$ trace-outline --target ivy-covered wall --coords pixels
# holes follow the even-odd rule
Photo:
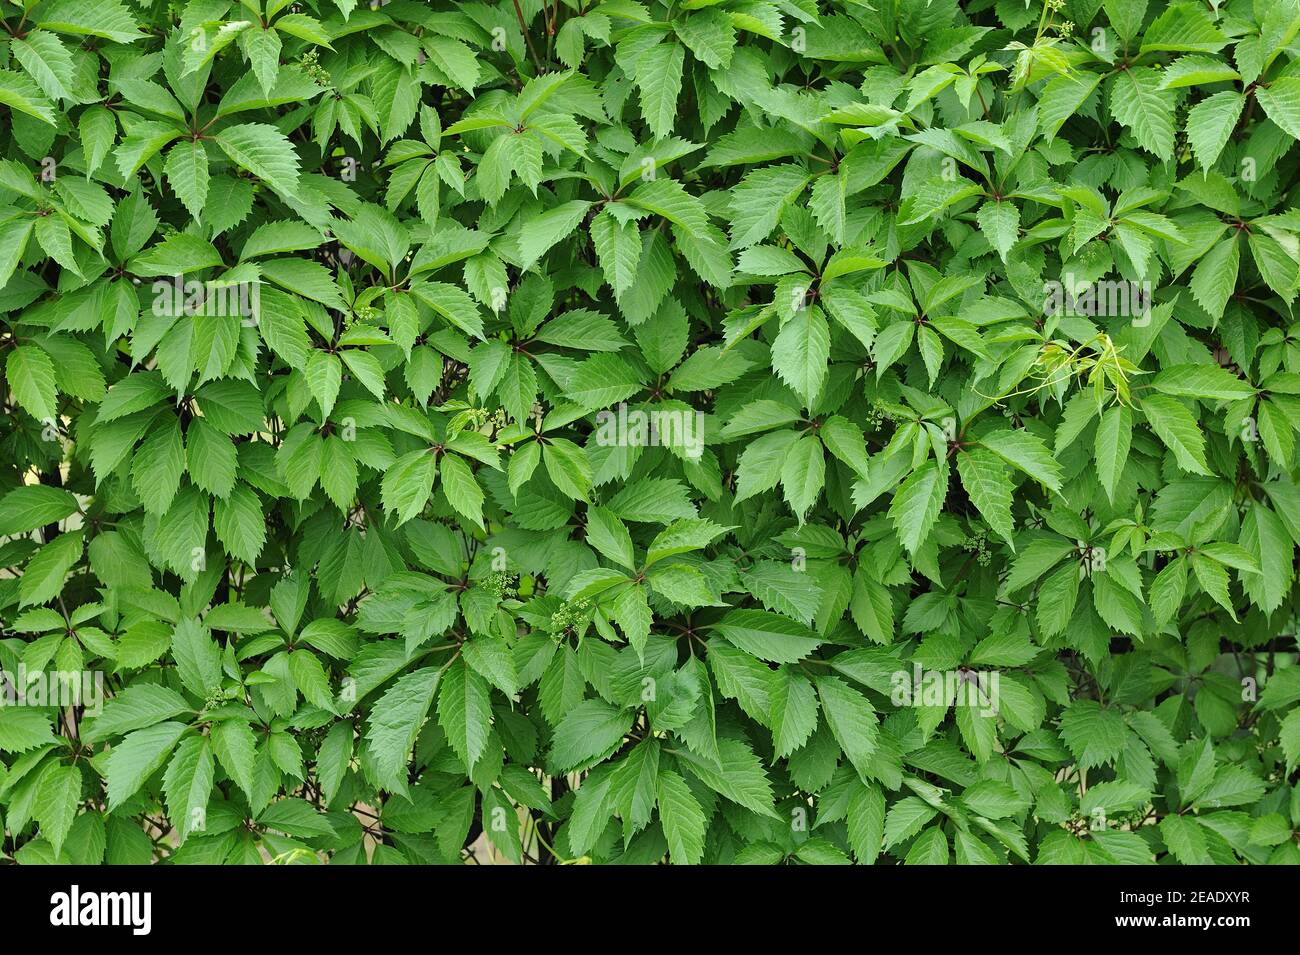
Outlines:
[[[1300,334],[1291,314],[1300,282],[1300,44],[1297,0],[871,0],[502,0],[495,2],[4,0],[0,19],[0,855],[23,862],[1011,863],[1297,863],[1300,816],[1295,547],[1300,538]]]

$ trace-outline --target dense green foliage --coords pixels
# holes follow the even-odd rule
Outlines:
[[[456,861],[998,863],[1300,862],[1300,667],[1296,665],[1300,328],[1291,317],[1300,282],[1300,5],[1294,0],[1048,0],[573,0],[359,4],[354,0],[4,0],[0,5],[0,430],[0,801],[4,857],[22,862]]]

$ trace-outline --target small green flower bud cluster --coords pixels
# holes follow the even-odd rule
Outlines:
[[[330,73],[319,64],[319,52],[313,49],[303,53],[299,60],[300,64],[305,72],[318,86],[325,87],[330,85],[332,80]]]
[[[980,530],[965,537],[962,543],[962,548],[975,554],[977,563],[983,568],[990,564],[992,556],[988,549],[987,530]]]
[[[878,430],[887,422],[893,422],[893,416],[884,408],[878,405],[872,404],[867,412],[864,424],[866,430]]]
[[[517,575],[504,571],[495,571],[480,581],[479,586],[491,593],[498,599],[513,598],[517,592],[516,587]]]
[[[581,598],[575,601],[567,602],[554,612],[551,619],[552,630],[559,632],[578,625],[585,624],[591,611],[593,604],[590,598]]]

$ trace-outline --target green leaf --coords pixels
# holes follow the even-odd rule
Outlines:
[[[74,495],[65,489],[39,484],[22,486],[10,491],[0,499],[0,536],[11,536],[27,533],[43,526],[61,521],[78,510],[78,504]]]
[[[182,740],[169,761],[164,777],[164,787],[168,816],[177,830],[182,840],[194,831],[206,829],[206,815],[215,779],[215,763],[210,742],[205,738],[190,736]]]
[[[208,158],[204,147],[200,142],[184,141],[173,146],[169,151],[164,166],[164,172],[173,191],[194,217],[201,218],[206,201],[209,188]]]
[[[670,770],[661,768],[656,778],[656,795],[660,820],[667,841],[669,857],[677,864],[694,865],[702,862],[704,847],[704,835],[709,821],[682,776]]]
[[[901,541],[910,553],[915,554],[929,533],[938,517],[947,493],[947,469],[936,466],[933,461],[927,461],[907,478],[894,496],[889,513]]]
[[[69,87],[73,85],[74,64],[71,53],[54,34],[43,30],[33,30],[21,39],[17,38],[11,41],[11,49],[15,57],[46,95],[52,99],[72,99]]]
[[[1193,298],[1214,318],[1222,317],[1229,298],[1235,290],[1240,260],[1240,247],[1235,236],[1229,236],[1216,244],[1198,263],[1193,271],[1190,287]]]
[[[189,727],[184,723],[169,721],[135,731],[114,747],[107,758],[107,791],[110,808],[117,808],[138,791],[152,775],[162,767],[176,744]]]
[[[817,676],[815,683],[823,714],[832,734],[864,783],[873,776],[872,763],[878,743],[879,730],[877,719],[869,700],[835,676]]]
[[[1109,97],[1111,114],[1131,131],[1143,149],[1163,160],[1172,159],[1174,143],[1174,102],[1172,94],[1161,89],[1161,73],[1149,67],[1139,67],[1120,71],[1111,81]]]
[[[1131,411],[1125,406],[1117,405],[1105,411],[1098,425],[1095,441],[1095,455],[1097,467],[1097,477],[1110,500],[1114,501],[1116,488],[1127,461],[1131,444],[1133,424]]]
[[[46,100],[40,87],[26,74],[8,70],[0,70],[0,105],[7,106],[13,111],[35,117],[51,126],[56,125],[52,105]]]
[[[519,250],[522,261],[521,267],[525,269],[530,267],[557,243],[574,232],[592,203],[584,201],[573,201],[548,211],[525,223],[520,230]]]
[[[396,460],[385,473],[382,484],[382,495],[384,507],[394,512],[397,516],[399,525],[420,514],[428,500],[432,490],[436,473],[437,461],[429,449],[418,449]]]
[[[1142,399],[1140,407],[1152,429],[1166,446],[1172,451],[1180,467],[1191,473],[1206,475],[1210,473],[1205,456],[1205,440],[1193,416],[1183,403],[1174,398],[1162,395],[1149,394]]]
[[[40,548],[26,564],[18,589],[21,606],[44,603],[58,594],[62,588],[70,570],[82,557],[84,544],[82,532],[78,530],[62,534]]]
[[[982,205],[976,216],[980,230],[1005,263],[1008,254],[1019,238],[1020,222],[1019,210],[1010,202],[989,201]]]
[[[39,421],[44,423],[53,422],[57,413],[57,396],[54,364],[47,353],[34,345],[20,345],[10,351],[6,361],[6,376],[14,396],[20,406]]]
[[[781,477],[785,498],[792,511],[801,522],[820,496],[824,484],[825,472],[825,460],[822,446],[813,436],[803,436],[792,445],[782,466]]]
[[[264,181],[283,196],[292,196],[296,193],[299,179],[299,162],[292,144],[280,131],[266,124],[249,123],[225,128],[213,137],[218,146],[238,166]]]
[[[820,637],[805,626],[778,614],[761,610],[732,610],[711,627],[737,647],[762,659],[777,663],[794,663],[809,655],[821,642]]]
[[[772,366],[777,375],[797,393],[807,407],[813,406],[822,388],[829,358],[830,344],[829,326],[818,308],[801,308],[781,329],[773,345],[772,354]]]
[[[676,120],[678,101],[682,88],[684,60],[684,49],[676,43],[662,43],[642,53],[636,62],[635,81],[639,91],[641,112],[646,124],[656,137],[666,137],[672,132]]]
[[[441,671],[434,667],[427,667],[407,674],[396,681],[384,695],[377,700],[371,711],[366,736],[368,748],[373,758],[377,782],[386,789],[404,793],[406,789],[406,765],[418,734],[438,689]]]
[[[968,451],[962,449],[957,456],[957,467],[964,487],[971,500],[992,529],[1014,549],[1011,486],[1007,469],[1000,457],[984,448],[975,447]]]
[[[455,454],[448,454],[441,458],[441,468],[442,486],[448,500],[457,511],[478,526],[483,527],[482,507],[485,497],[465,459]]]
[[[490,710],[489,687],[486,681],[464,661],[450,667],[444,675],[438,698],[438,719],[454,750],[471,770],[483,755],[490,730]]]
[[[14,706],[0,707],[0,751],[21,753],[54,742],[49,716],[34,708]]]
[[[602,211],[591,220],[590,229],[593,245],[605,277],[616,297],[621,297],[633,284],[640,259],[642,246],[640,232],[632,222],[620,222],[607,211]]]
[[[770,783],[758,758],[748,746],[736,740],[724,739],[718,742],[720,772],[708,761],[683,752],[680,757],[680,763],[705,784],[728,799],[754,812],[776,820],[781,819],[772,807],[772,793]]]
[[[806,677],[796,671],[782,668],[772,683],[771,699],[772,703],[771,724],[774,744],[778,756],[787,756],[804,745],[817,726],[817,698],[811,683]]]
[[[1280,739],[1285,756],[1288,773],[1292,772],[1300,761],[1300,709],[1290,712],[1282,722],[1280,732]]]
[[[129,43],[141,39],[144,35],[126,7],[118,0],[107,0],[89,7],[74,0],[56,0],[43,8],[37,21],[40,26],[59,33],[98,37],[118,43]]]
[[[1196,364],[1169,366],[1160,371],[1150,382],[1151,387],[1165,394],[1205,399],[1234,400],[1251,397],[1255,394],[1255,388],[1218,365]]]
[[[41,834],[50,841],[56,855],[61,852],[73,825],[81,801],[82,785],[82,774],[77,767],[52,763],[41,776],[38,785],[32,812],[40,826]]]
[[[1209,169],[1214,164],[1227,142],[1241,115],[1245,102],[1244,96],[1236,91],[1228,90],[1209,97],[1199,103],[1188,112],[1186,128],[1187,137],[1196,156],[1198,164],[1204,169]]]
[[[246,795],[253,800],[256,740],[249,723],[240,719],[229,719],[216,724],[211,731],[211,739],[216,760]]]
[[[1267,117],[1291,137],[1300,139],[1300,78],[1292,77],[1282,77],[1265,87],[1256,87],[1255,92],[1256,98]]]
[[[171,688],[145,683],[131,685],[116,695],[104,708],[103,713],[86,724],[81,735],[88,742],[98,742],[115,735],[123,735],[137,729],[147,727],[192,711],[184,697]],[[166,628],[158,627],[164,634]]]
[[[996,431],[979,439],[982,445],[1010,464],[1054,491],[1060,491],[1062,469],[1042,440],[1028,431]]]
[[[620,744],[633,724],[634,713],[629,710],[620,710],[600,700],[590,699],[573,706],[556,727],[548,759],[551,773],[566,772],[608,755]]]
[[[1103,707],[1094,701],[1082,700],[1073,703],[1063,711],[1060,720],[1060,732],[1062,738],[1078,760],[1081,767],[1091,767],[1113,762],[1122,752],[1127,732],[1121,715],[1115,710]]]

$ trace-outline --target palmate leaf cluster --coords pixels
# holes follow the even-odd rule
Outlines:
[[[1295,863],[1300,815],[1295,548],[1300,539],[1300,327],[1292,318],[1300,280],[1300,4],[1293,0],[1162,3],[1137,0],[500,0],[493,2],[6,0],[0,6],[0,625],[4,674],[101,674],[104,705],[64,705],[24,684],[0,706],[0,852],[22,863],[456,862],[727,863]]]

